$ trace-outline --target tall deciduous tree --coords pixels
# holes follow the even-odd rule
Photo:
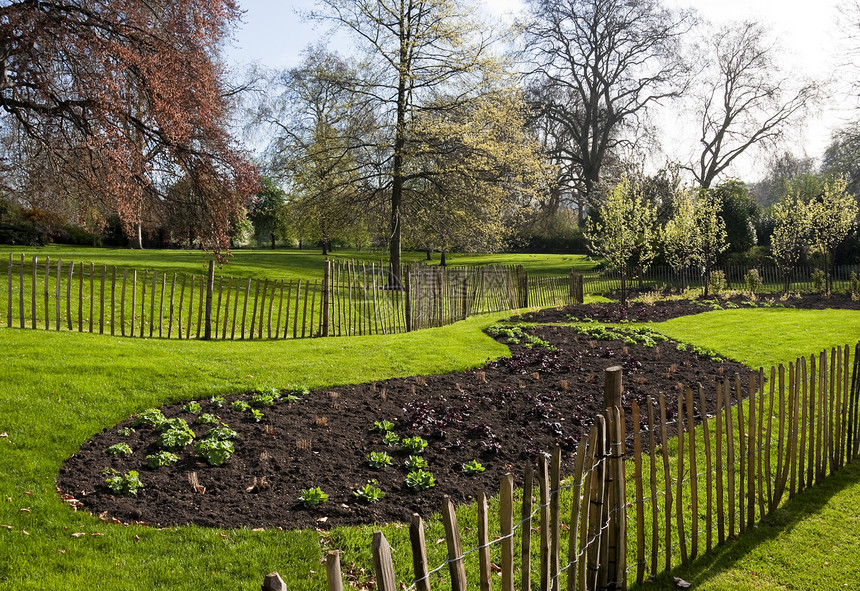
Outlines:
[[[382,166],[384,183],[377,190],[387,195],[390,222],[388,239],[392,282],[399,285],[403,216],[410,182],[425,175],[413,167],[410,154],[414,152],[412,125],[417,114],[427,109],[445,108],[451,103],[439,104],[440,94],[459,102],[469,99],[480,89],[488,66],[492,64],[488,40],[483,33],[485,29],[476,19],[477,9],[470,3],[451,0],[380,0],[376,2],[361,0],[321,0],[322,10],[311,14],[311,18],[330,22],[352,33],[366,52],[367,73],[358,92],[375,107],[380,127],[379,147],[384,150]]]
[[[681,58],[681,40],[693,21],[688,14],[669,11],[656,0],[529,0],[531,19],[524,28],[525,54],[530,80],[541,89],[540,97],[541,116],[548,119],[555,134],[570,141],[558,157],[576,165],[579,169],[577,190],[590,199],[601,176],[602,169],[609,158],[625,149],[632,140],[631,130],[641,123],[649,107],[666,99],[678,96],[685,87],[687,69]]]
[[[787,130],[818,97],[819,85],[811,81],[796,85],[792,82],[794,77],[781,73],[774,60],[777,49],[768,41],[766,29],[758,23],[747,21],[723,26],[708,36],[710,44],[707,60],[714,65],[704,71],[698,98],[699,140],[701,150],[689,168],[702,188],[707,188],[742,154],[755,145],[773,144],[782,138]]]
[[[227,247],[230,224],[255,188],[255,172],[227,134],[224,74],[218,58],[219,47],[242,12],[235,0],[174,0],[170,2],[134,0],[0,1],[0,107],[4,113],[0,125],[5,136],[21,138],[6,147],[19,157],[22,145],[38,146],[41,159],[58,180],[57,189],[105,212],[118,214],[128,231],[138,222],[147,201],[171,199],[169,187],[176,178],[186,179],[192,190],[183,194],[187,202],[187,221],[202,245],[217,251]]]
[[[626,306],[626,283],[628,266],[634,259],[646,270],[655,255],[653,248],[653,239],[656,228],[657,208],[642,195],[641,187],[633,184],[624,176],[621,181],[610,192],[606,201],[599,209],[598,215],[588,219],[586,237],[591,243],[591,248],[594,253],[605,258],[610,267],[619,270],[621,277],[621,303]]]
[[[847,190],[855,195],[860,194],[860,122],[855,122],[835,131],[832,136],[831,141],[825,151],[822,166],[824,173],[832,175],[841,175],[845,177],[848,183]]]
[[[375,156],[374,148],[376,130],[374,114],[361,94],[354,65],[321,47],[310,47],[298,67],[286,71],[270,73],[252,108],[252,122],[267,129],[269,142],[266,155],[270,172],[289,188],[289,214],[293,227],[304,237],[320,242],[326,255],[333,241],[354,235],[362,225],[365,211],[374,206],[374,192],[377,187],[378,172],[366,163]]]

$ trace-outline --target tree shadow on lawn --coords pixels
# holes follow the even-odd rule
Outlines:
[[[721,545],[715,545],[711,552],[701,555],[687,567],[677,566],[670,572],[663,572],[652,582],[641,585],[632,584],[629,588],[652,591],[667,589],[678,589],[672,577],[679,577],[692,583],[695,589],[727,572],[738,568],[741,561],[755,552],[757,548],[779,537],[785,537],[800,524],[821,514],[834,497],[852,488],[856,489],[855,496],[860,497],[860,463],[848,463],[838,471],[824,478],[821,483],[804,490],[752,527],[748,527],[744,534]],[[741,588],[756,588],[762,585],[756,583],[757,573],[750,572],[747,584],[737,581]],[[704,539],[699,540],[700,549],[704,546]],[[822,589],[827,587],[826,581],[822,580]],[[797,553],[802,553],[805,547],[799,547]],[[845,527],[854,527],[846,522]],[[713,525],[716,530],[716,516]],[[743,566],[742,571],[750,570]],[[677,548],[672,551],[678,553]]]

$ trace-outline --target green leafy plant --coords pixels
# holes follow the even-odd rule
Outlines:
[[[116,430],[119,435],[127,437],[135,433],[136,432],[134,428],[130,427],[126,427]]]
[[[723,270],[716,270],[711,272],[709,282],[709,287],[712,293],[718,294],[726,289],[727,285],[725,274]]]
[[[121,442],[110,446],[106,449],[106,453],[110,455],[119,456],[130,456],[133,452],[129,445],[127,443]]]
[[[298,501],[302,504],[308,506],[315,506],[328,501],[329,495],[322,491],[321,487],[313,487],[315,488],[302,489],[298,498]]]
[[[267,406],[271,406],[275,404],[276,398],[269,394],[261,394],[263,393],[253,395],[251,404],[258,407]]]
[[[139,478],[139,473],[132,470],[123,475],[116,473],[105,480],[108,487],[114,494],[126,496],[136,496],[139,490],[143,488],[143,485]]]
[[[251,408],[250,413],[252,417],[256,422],[260,422],[260,420],[264,417],[264,413],[256,409],[252,409]]]
[[[391,458],[388,453],[384,452],[374,452],[370,452],[370,453],[367,459],[368,464],[372,467],[377,469],[381,469],[387,466],[391,466]]]
[[[204,413],[199,415],[195,421],[195,424],[216,425],[220,424],[220,420],[216,416],[209,413]]]
[[[207,431],[203,438],[207,440],[229,440],[236,437],[237,433],[225,425],[223,426],[213,428]]]
[[[419,436],[414,436],[414,437],[402,439],[400,443],[400,449],[411,454],[417,454],[424,450],[428,445],[427,441]]]
[[[183,405],[183,411],[187,413],[196,414],[201,413],[202,409],[201,405],[195,401],[190,402]]]
[[[139,414],[132,423],[132,427],[148,427],[156,429],[159,429],[166,419],[160,409],[150,408]]]
[[[246,402],[241,400],[237,400],[232,402],[231,406],[233,410],[241,412],[245,412],[249,410],[251,406]]]
[[[164,466],[168,466],[176,463],[179,458],[176,454],[166,451],[160,451],[155,454],[147,455],[146,458],[146,462],[149,467],[153,469]]]
[[[309,388],[305,385],[288,385],[285,389],[285,398],[289,401],[297,401],[300,397],[308,395],[310,392]]]
[[[385,493],[377,486],[376,487],[377,481],[373,480],[363,486],[354,490],[353,495],[362,501],[369,503],[375,503],[385,497]]]
[[[463,464],[462,465],[463,472],[469,475],[477,474],[485,471],[485,467],[480,463],[474,459],[470,461]]]
[[[381,420],[375,421],[371,430],[384,433],[394,430],[394,422],[386,420]]]
[[[214,396],[210,398],[210,403],[215,406],[219,408],[223,407],[226,403],[226,399],[222,396]]]
[[[415,490],[428,490],[436,485],[435,479],[431,472],[420,469],[409,472],[406,478],[406,485]]]
[[[418,455],[410,455],[405,462],[405,466],[411,471],[419,469],[428,467],[428,463],[422,456]]]
[[[383,438],[383,442],[387,445],[392,447],[397,445],[400,443],[400,439],[398,435],[393,432],[389,431],[384,434]]]
[[[204,457],[210,465],[220,466],[234,454],[234,446],[232,441],[213,439],[204,439],[195,443],[195,454],[199,457]]]
[[[174,423],[172,427],[161,433],[155,443],[161,448],[172,450],[180,449],[191,443],[194,439],[195,435],[193,431],[183,419],[171,419],[171,421],[181,421]]]

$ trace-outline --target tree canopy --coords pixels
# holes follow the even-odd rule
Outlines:
[[[217,252],[227,248],[229,227],[255,188],[255,170],[234,143],[226,128],[228,115],[224,71],[218,57],[219,48],[242,12],[235,0],[174,0],[170,2],[137,0],[37,1],[0,1],[0,109],[0,133],[3,137],[5,190],[23,203],[37,196],[52,205],[72,207],[79,216],[94,208],[103,217],[118,214],[128,234],[144,217],[146,210],[157,210],[168,201],[184,210],[187,224],[202,245]],[[191,190],[171,193],[170,186],[181,177]]]

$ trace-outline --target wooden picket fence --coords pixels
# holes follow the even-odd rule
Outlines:
[[[784,293],[788,284],[788,290],[794,292],[814,292],[823,288],[816,287],[813,277],[814,268],[809,266],[795,268],[786,276],[777,266],[744,266],[732,265],[716,268],[712,271],[723,271],[728,289],[746,290],[746,276],[749,271],[757,270],[762,285],[757,293]],[[639,289],[679,289],[682,284],[680,274],[669,266],[662,265],[648,268],[640,277],[637,268],[630,268],[627,272],[627,287]],[[605,293],[621,290],[621,279],[619,270],[613,269],[590,274],[585,278],[585,293]],[[851,274],[860,275],[860,265],[840,265],[833,269],[832,292],[848,292],[851,288]],[[700,267],[691,267],[685,270],[686,286],[693,288],[704,288],[704,276]]]
[[[607,410],[595,419],[588,436],[582,438],[573,457],[563,460],[561,450],[540,457],[537,476],[529,465],[522,476],[524,495],[516,506],[513,475],[504,476],[499,491],[498,532],[491,532],[486,492],[478,492],[477,545],[464,550],[452,502],[446,497],[441,505],[448,559],[433,569],[429,568],[422,518],[414,514],[409,529],[413,568],[411,584],[397,582],[390,545],[381,531],[375,532],[371,546],[379,591],[429,591],[432,583],[437,590],[446,570],[452,591],[465,591],[468,586],[492,591],[494,570],[499,571],[502,591],[531,591],[534,575],[541,591],[621,589],[689,561],[751,528],[780,505],[858,457],[860,447],[860,342],[852,349],[847,345],[770,369],[768,381],[761,370],[748,375],[744,384],[738,375],[715,380],[715,404],[707,403],[702,386],[680,388],[676,396],[647,397],[644,411],[635,401],[628,405],[633,433],[626,435],[626,412],[622,408],[621,367],[607,368],[604,393]],[[338,551],[331,551],[326,558],[329,591],[343,589]],[[262,589],[287,589],[277,572],[268,574]],[[539,544],[539,571],[532,573],[532,544]],[[477,580],[467,581],[466,562],[473,566],[477,554]]]
[[[6,265],[5,298],[5,312],[0,319],[8,327],[85,332],[147,338],[268,339],[388,334],[446,325],[473,315],[537,305],[542,306],[563,305],[582,300],[582,278],[572,273],[570,278],[530,277],[519,267],[444,268],[410,264],[401,269],[402,282],[392,287],[387,264],[326,260],[322,280],[276,280],[216,276],[211,263],[208,274],[169,273],[69,261],[10,256]]]

